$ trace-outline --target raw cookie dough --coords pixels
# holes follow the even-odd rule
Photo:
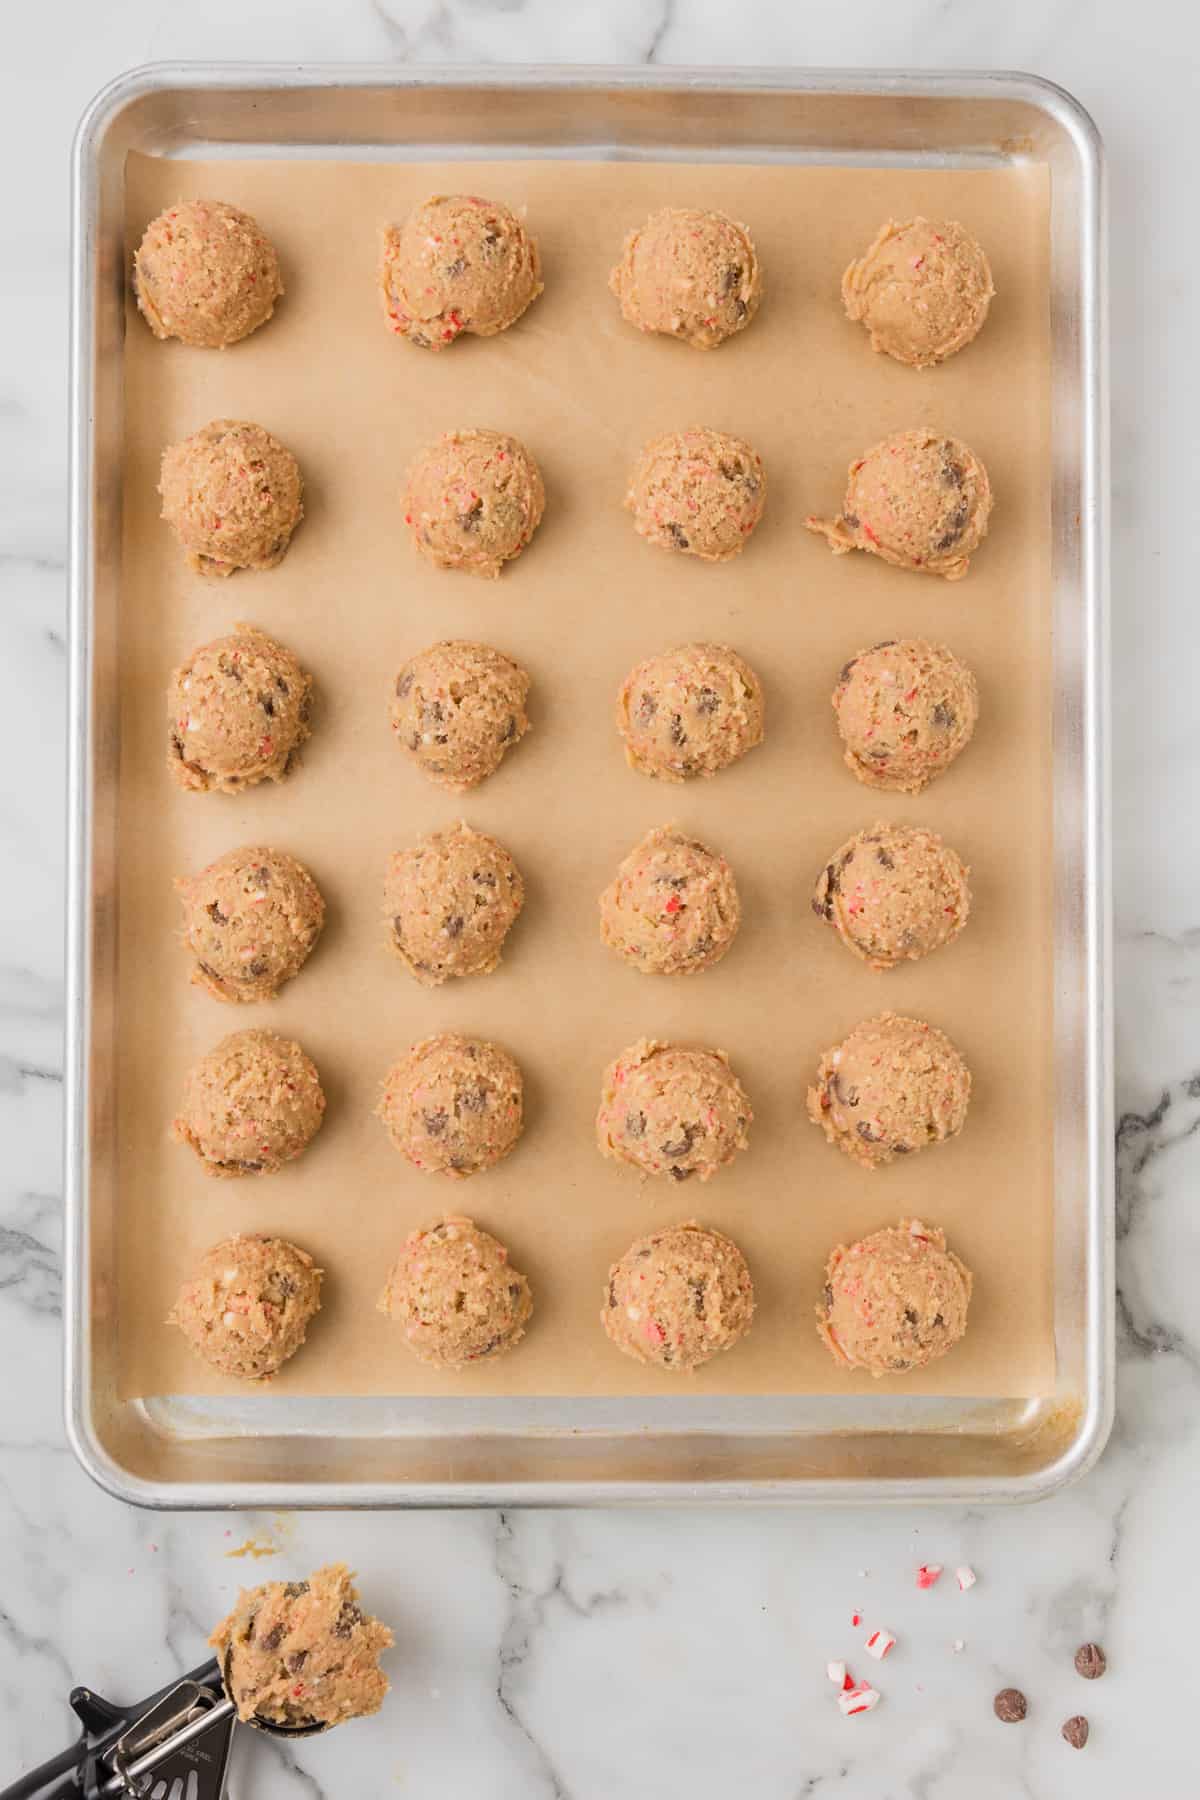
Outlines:
[[[842,279],[842,296],[847,316],[867,328],[873,348],[919,370],[940,363],[970,343],[983,326],[994,291],[990,267],[981,245],[959,222],[915,218],[904,222],[886,221],[861,259],[851,262]]]
[[[888,1012],[859,1024],[842,1043],[828,1050],[821,1059],[815,1085],[807,1091],[809,1118],[823,1130],[828,1140],[853,1159],[871,1169],[957,1136],[965,1123],[971,1088],[971,1075],[959,1051],[943,1033],[920,1020]]]
[[[262,1720],[284,1726],[332,1725],[378,1712],[391,1684],[378,1666],[379,1655],[395,1642],[388,1627],[363,1612],[349,1570],[341,1563],[320,1568],[306,1581],[272,1582],[240,1592],[236,1607],[213,1631],[208,1643],[217,1652],[225,1688],[243,1721]]]
[[[133,260],[133,291],[140,311],[157,339],[176,338],[191,346],[223,348],[247,336],[270,318],[283,289],[275,249],[252,216],[223,201],[179,201],[149,223]]]
[[[710,777],[761,743],[764,735],[764,699],[758,675],[731,648],[713,643],[691,643],[645,661],[630,672],[618,695],[617,722],[630,767],[646,775],[678,783],[695,775]]]
[[[762,281],[754,246],[746,227],[720,212],[665,207],[626,237],[621,261],[611,272],[608,285],[620,302],[623,318],[643,331],[672,335],[701,350],[716,347],[750,323],[761,300]]]
[[[525,707],[530,683],[528,673],[516,662],[491,646],[465,641],[447,641],[435,644],[407,661],[396,676],[390,720],[399,744],[413,763],[434,781],[454,791],[468,790],[496,771],[507,752],[530,729]]]
[[[509,1053],[494,1043],[447,1032],[417,1043],[388,1071],[378,1111],[393,1144],[419,1171],[461,1179],[495,1166],[514,1149],[523,1129],[523,1080],[519,1066]]]
[[[898,1226],[881,1229],[850,1245],[834,1248],[827,1267],[823,1304],[817,1308],[818,1334],[839,1364],[869,1371],[874,1377],[921,1368],[950,1351],[965,1333],[973,1279],[970,1269],[947,1248],[944,1232],[917,1221],[901,1220]]]
[[[267,1031],[247,1030],[227,1036],[192,1068],[186,1079],[182,1110],[174,1123],[174,1137],[194,1150],[205,1173],[219,1177],[271,1174],[302,1153],[321,1126],[326,1103],[315,1066],[299,1044]]]
[[[526,447],[516,438],[489,429],[450,431],[419,453],[408,469],[403,500],[404,517],[416,548],[439,568],[457,569],[486,578],[498,578],[504,563],[515,558],[526,548],[543,515],[545,497],[540,468]]]
[[[410,1233],[379,1301],[379,1310],[401,1326],[408,1346],[421,1362],[453,1370],[510,1351],[522,1338],[534,1307],[527,1277],[509,1265],[507,1248],[466,1217],[451,1216],[432,1226]]]
[[[322,1272],[307,1253],[286,1240],[264,1236],[235,1234],[207,1250],[192,1279],[183,1284],[168,1322],[181,1328],[192,1349],[223,1374],[245,1380],[268,1379],[303,1345],[309,1323],[320,1308]]]
[[[971,740],[978,717],[979,699],[975,674],[947,648],[916,639],[888,640],[860,653],[843,667],[831,699],[844,745],[844,761],[861,783],[877,788],[916,794],[951,764]]]
[[[631,474],[624,505],[633,512],[636,531],[650,542],[672,551],[683,552],[711,562],[726,561],[739,554],[762,516],[766,494],[765,470],[756,451],[746,441],[702,426],[657,437],[645,446]]]
[[[175,881],[184,909],[184,944],[196,959],[191,980],[219,1000],[248,1003],[273,998],[281,986],[299,972],[320,936],[326,914],[323,898],[309,871],[291,855],[262,847],[246,847],[229,852],[195,876]]]
[[[301,470],[293,454],[261,426],[251,422],[217,419],[163,453],[158,491],[162,500],[161,517],[171,526],[186,554],[188,566],[204,576],[227,577],[240,569],[271,569],[284,559],[294,530],[303,517]]]
[[[173,675],[168,692],[169,766],[176,781],[187,790],[234,793],[267,779],[280,782],[293,770],[300,746],[310,736],[311,680],[288,649],[253,627],[243,625],[233,634],[200,647]]]
[[[817,916],[832,925],[846,947],[876,970],[891,969],[906,960],[917,960],[953,940],[965,926],[970,911],[969,871],[955,852],[930,830],[878,823],[870,830],[858,833],[832,854],[817,881],[812,906]]]
[[[602,1154],[637,1167],[649,1175],[668,1175],[679,1183],[695,1175],[705,1182],[748,1144],[748,1127],[753,1117],[750,1104],[723,1051],[689,1049],[644,1038],[625,1050],[605,1071],[597,1123],[597,1142]]]
[[[490,973],[499,963],[505,938],[523,907],[523,880],[509,852],[495,839],[460,822],[446,831],[431,833],[414,846],[391,856],[385,880],[384,909],[390,925],[389,944],[419,982],[434,987],[451,978]]]
[[[645,973],[671,974],[700,972],[724,957],[738,931],[741,909],[733,874],[724,858],[699,841],[669,826],[652,829],[622,862],[612,883],[600,897],[601,938],[608,946]]]
[[[469,195],[434,196],[416,207],[401,226],[384,230],[380,279],[388,327],[414,345],[435,351],[443,349],[465,333],[491,337],[512,325],[543,290],[537,245],[514,213],[500,203]]]
[[[899,433],[877,444],[851,465],[843,513],[833,519],[807,518],[807,528],[825,537],[835,555],[861,549],[897,567],[958,580],[968,573],[969,559],[986,534],[992,499],[986,468],[964,443],[926,428]]]
[[[653,1367],[690,1372],[736,1344],[750,1327],[754,1311],[753,1283],[742,1252],[731,1240],[692,1221],[639,1238],[610,1270],[601,1320],[611,1341],[626,1354]]]

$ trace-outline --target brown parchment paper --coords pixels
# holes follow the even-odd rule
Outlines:
[[[119,1329],[123,1395],[227,1391],[163,1321],[179,1284],[207,1244],[236,1229],[280,1232],[308,1248],[328,1271],[325,1306],[306,1345],[269,1390],[282,1394],[606,1394],[871,1391],[871,1380],[837,1371],[815,1336],[812,1315],[829,1246],[911,1213],[941,1224],[977,1275],[969,1332],[961,1348],[896,1391],[1028,1397],[1052,1382],[1050,693],[1047,191],[1044,172],[517,162],[441,166],[307,161],[186,163],[130,157],[127,174],[129,250],[152,215],[179,196],[221,196],[254,212],[279,247],[287,292],[271,324],[220,354],[158,343],[128,307],[120,804]],[[431,356],[385,330],[376,290],[377,231],[432,191],[483,191],[526,211],[544,256],[545,294],[514,330]],[[316,678],[315,734],[294,777],[233,798],[182,793],[165,771],[164,689],[172,666],[239,620],[257,624],[293,648]],[[990,536],[962,584],[908,575],[859,554],[835,560],[802,523],[839,507],[848,460],[886,433],[923,422],[963,437],[985,458],[997,494]],[[929,1018],[959,1042],[976,1077],[970,1117],[959,1141],[873,1174],[851,1165],[804,1118],[804,1090],[824,1046],[885,1006]],[[189,986],[172,879],[241,843],[283,847],[310,865],[329,903],[326,935],[306,970],[273,1004],[229,1008]],[[842,767],[829,696],[839,665],[864,645],[907,633],[946,641],[977,668],[983,704],[977,739],[950,774],[917,799],[867,791]],[[706,1186],[648,1183],[597,1155],[592,1132],[602,1068],[640,1034],[726,1047],[756,1109],[750,1149]],[[607,1267],[640,1232],[694,1215],[734,1236],[753,1269],[759,1308],[750,1337],[688,1381],[640,1368],[611,1347],[597,1322]],[[190,574],[157,510],[161,448],[220,416],[260,421],[296,452],[306,477],[306,516],[282,567],[211,582]],[[426,992],[385,952],[379,890],[387,852],[461,816],[505,841],[525,873],[528,901],[497,974]],[[885,215],[961,217],[986,243],[999,293],[981,340],[943,369],[917,374],[874,354],[838,304],[839,274]],[[876,817],[924,823],[942,831],[973,866],[974,914],[963,938],[931,959],[880,976],[856,962],[809,911],[810,888],[828,851]],[[518,1352],[453,1376],[425,1369],[374,1305],[405,1232],[447,1210],[465,1211],[505,1239],[536,1290],[535,1322]],[[212,1182],[168,1135],[187,1066],[227,1032],[256,1025],[296,1036],[316,1059],[329,1099],[326,1126],[301,1160],[269,1179]],[[393,1151],[373,1110],[384,1071],[410,1042],[442,1028],[488,1035],[512,1048],[527,1075],[527,1133],[500,1169],[455,1185],[419,1175]],[[766,299],[752,328],[713,354],[639,334],[622,322],[605,282],[627,230],[661,203],[719,206],[750,223],[765,269]],[[549,500],[530,550],[495,584],[432,569],[408,545],[397,493],[408,458],[440,430],[479,423],[516,432],[541,461]],[[717,779],[672,788],[627,769],[611,718],[619,681],[640,658],[695,637],[730,642],[761,672],[768,694],[767,744]],[[427,784],[391,742],[389,684],[401,659],[439,637],[492,641],[531,670],[533,731],[492,780],[460,800]],[[743,896],[744,929],[722,965],[693,979],[655,980],[620,965],[598,940],[597,899],[619,859],[651,825],[675,820],[729,856]],[[769,471],[767,516],[742,557],[716,569],[645,545],[621,506],[628,466],[645,438],[696,422],[748,436]]]

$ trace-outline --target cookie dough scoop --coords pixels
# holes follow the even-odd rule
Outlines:
[[[874,1169],[957,1136],[966,1122],[972,1076],[960,1052],[946,1035],[924,1021],[888,1012],[858,1024],[845,1040],[825,1052],[807,1096],[808,1117],[823,1131],[828,1141],[865,1168]]]
[[[602,1155],[638,1168],[643,1175],[668,1176],[678,1184],[694,1176],[705,1182],[748,1146],[748,1128],[753,1118],[750,1102],[723,1051],[691,1048],[643,1038],[625,1050],[605,1071],[596,1126],[597,1142]]]
[[[419,204],[400,227],[387,227],[383,235],[380,283],[386,320],[391,330],[419,348],[438,352],[467,334],[488,337],[503,332],[516,322],[543,290],[537,244],[514,212],[500,203],[472,195],[438,195]]]
[[[721,212],[667,207],[654,213],[626,238],[620,263],[610,272],[609,287],[619,301],[623,318],[643,332],[671,335],[697,349],[713,349],[747,327],[758,309],[762,293],[762,278],[754,245],[747,228]]]
[[[431,780],[455,792],[467,791],[497,771],[505,756],[529,730],[526,702],[531,681],[525,668],[493,647],[468,641],[447,641],[435,644],[406,661],[395,678],[390,720],[398,745],[414,765]]]
[[[214,1245],[204,1254],[192,1278],[182,1285],[168,1322],[180,1329],[192,1349],[215,1369],[238,1380],[261,1381],[272,1377],[304,1344],[308,1327],[320,1307],[322,1273],[307,1253],[286,1240],[265,1236],[236,1234]]]
[[[842,668],[831,699],[844,749],[844,762],[861,783],[879,789],[917,794],[950,766],[972,739],[979,712],[979,691],[974,673],[947,648],[916,639],[888,640],[858,654]]]
[[[642,1363],[674,1372],[691,1372],[732,1347],[745,1335],[753,1318],[755,1303],[751,1276],[742,1252],[729,1238],[692,1220],[637,1239],[610,1270],[600,1319],[609,1338],[625,1354]]]
[[[830,520],[810,515],[805,521],[808,529],[824,537],[835,556],[861,549],[898,568],[958,580],[967,575],[971,557],[986,535],[993,497],[983,462],[961,441],[924,428],[900,433],[881,441],[850,465],[843,512]]]
[[[156,339],[174,339],[193,347],[223,348],[240,341],[272,317],[276,301],[284,293],[275,249],[251,214],[220,200],[178,201],[149,223],[133,260],[133,289],[138,308]]]
[[[650,974],[692,974],[708,969],[723,958],[736,936],[742,914],[733,872],[724,858],[700,841],[670,826],[652,829],[629,853],[599,900],[602,941],[637,969]]]
[[[525,902],[522,876],[508,850],[495,839],[460,822],[448,830],[429,834],[415,845],[391,856],[384,882],[384,911],[389,924],[388,945],[421,984],[435,987],[452,978],[489,974],[499,965],[505,941]]]
[[[966,925],[970,911],[969,871],[955,852],[937,834],[922,828],[877,823],[872,829],[856,834],[831,855],[817,880],[812,903],[813,912],[833,928],[847,949],[874,969],[888,970],[907,960],[918,960],[954,940]]]
[[[817,1308],[817,1331],[835,1361],[844,1367],[866,1370],[875,1377],[921,1369],[950,1351],[964,1337],[973,1282],[971,1270],[947,1247],[945,1233],[918,1220],[901,1220],[897,1226],[881,1229],[849,1245],[835,1247],[828,1262],[822,1303]]]
[[[740,554],[763,514],[766,496],[766,473],[757,451],[746,441],[706,427],[695,427],[657,437],[645,445],[630,475],[625,504],[633,514],[637,533],[665,550],[691,555],[708,562],[725,562]]]
[[[388,1279],[378,1308],[400,1326],[407,1346],[421,1362],[453,1371],[509,1352],[523,1337],[534,1307],[528,1279],[509,1264],[507,1247],[465,1217],[453,1216],[410,1234]]]
[[[708,778],[736,762],[764,740],[764,706],[763,688],[756,672],[729,646],[701,642],[686,644],[635,666],[623,683],[617,699],[616,720],[629,766],[644,776],[680,783],[696,776]]]
[[[415,1044],[388,1072],[377,1111],[395,1148],[418,1170],[460,1180],[495,1166],[513,1150],[523,1130],[523,1077],[514,1058],[494,1042],[446,1032]]]
[[[528,545],[544,513],[545,493],[540,469],[529,450],[516,438],[491,429],[449,431],[418,454],[408,469],[402,503],[404,519],[416,549],[438,568],[463,571],[486,579],[497,579],[505,564],[517,558]]]
[[[248,847],[231,851],[193,877],[175,881],[184,909],[183,945],[195,959],[191,980],[218,1000],[248,1004],[271,998],[302,968],[321,934],[325,915],[324,900],[311,874],[296,858],[266,847]]]
[[[303,482],[296,456],[261,426],[252,422],[218,419],[164,451],[160,470],[161,517],[171,526],[185,554],[188,566],[200,575],[225,578],[240,570],[268,570],[281,563],[303,514]]]
[[[226,1037],[193,1067],[186,1078],[181,1112],[174,1122],[174,1137],[194,1151],[205,1173],[219,1178],[272,1174],[303,1152],[322,1125],[326,1102],[315,1065],[298,1043],[266,1031],[246,1030]]]
[[[199,647],[172,676],[167,696],[169,770],[177,783],[190,791],[236,793],[266,780],[283,781],[297,764],[300,748],[310,735],[312,680],[289,649],[251,626],[241,624],[236,632]]]
[[[873,348],[912,368],[924,369],[944,361],[972,342],[984,325],[995,289],[989,264],[981,245],[963,225],[953,220],[929,220],[919,216],[902,222],[886,221],[862,257],[850,263],[842,279],[842,298],[848,318],[865,326]]]

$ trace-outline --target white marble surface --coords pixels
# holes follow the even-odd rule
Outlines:
[[[1195,1513],[1200,1464],[1200,1334],[1195,1299],[1200,1240],[1200,1076],[1196,808],[1200,736],[1192,670],[1198,643],[1192,566],[1200,242],[1192,228],[1200,38],[1193,7],[1132,0],[943,0],[812,8],[778,0],[218,0],[194,8],[158,0],[49,1],[6,14],[0,119],[8,223],[0,246],[0,767],[0,1354],[0,1780],[58,1746],[68,1729],[63,1695],[74,1679],[127,1696],[200,1659],[203,1635],[246,1568],[223,1553],[250,1532],[274,1536],[283,1553],[262,1571],[297,1573],[335,1553],[363,1570],[372,1600],[398,1626],[394,1696],[383,1716],[281,1756],[259,1742],[242,1751],[234,1791],[245,1796],[476,1796],[481,1800],[837,1795],[847,1800],[1061,1800],[1150,1789],[1165,1800],[1195,1793]],[[258,1519],[142,1516],[105,1499],[74,1466],[59,1425],[62,791],[67,142],[89,94],[123,66],[180,57],[820,63],[1028,68],[1062,81],[1094,111],[1109,145],[1113,223],[1115,670],[1119,1069],[1120,1417],[1109,1453],[1084,1485],[1033,1512],[573,1514]],[[888,1699],[871,1717],[845,1722],[833,1708],[822,1666],[854,1648],[848,1614],[858,1602],[903,1637],[884,1670]],[[910,1571],[918,1560],[975,1564],[979,1586],[915,1594]],[[1071,1672],[1070,1652],[1092,1634],[1109,1649],[1111,1674],[1088,1688]],[[1008,1681],[1029,1691],[1032,1717],[1018,1730],[995,1723],[989,1700]],[[1078,1756],[1058,1740],[1059,1721],[1080,1708],[1093,1716],[1093,1742]]]

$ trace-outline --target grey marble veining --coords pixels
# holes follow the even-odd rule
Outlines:
[[[238,1749],[232,1791],[271,1800],[400,1795],[511,1800],[838,1796],[836,1800],[1065,1800],[1145,1791],[1181,1800],[1197,1787],[1190,1707],[1194,1522],[1200,1463],[1200,1030],[1200,848],[1194,826],[1200,767],[1192,533],[1198,279],[1194,131],[1200,41],[1194,10],[1162,0],[1017,0],[998,8],[969,0],[811,8],[770,0],[220,0],[196,9],[132,0],[104,7],[58,1],[6,18],[2,143],[10,176],[0,257],[0,477],[0,1144],[0,1713],[4,1780],[58,1745],[68,1727],[64,1693],[74,1679],[127,1695],[193,1663],[241,1577],[302,1569],[336,1554],[359,1566],[372,1603],[398,1626],[393,1698],[380,1718],[286,1749],[247,1740]],[[59,1412],[63,632],[67,143],[82,104],[115,71],[145,60],[181,58],[731,62],[1023,67],[1060,79],[1094,111],[1109,144],[1113,219],[1115,788],[1118,969],[1120,1413],[1110,1452],[1086,1483],[1033,1512],[498,1514],[397,1517],[151,1517],[120,1508],[88,1485],[63,1445]],[[828,1657],[855,1659],[854,1606],[898,1633],[881,1708],[863,1720],[840,1719],[822,1673]],[[911,1570],[922,1559],[977,1567],[978,1587],[915,1593]],[[1071,1671],[1070,1652],[1089,1635],[1105,1642],[1111,1673],[1088,1688]],[[1031,1717],[1021,1729],[995,1723],[990,1695],[1011,1681],[1030,1694]],[[1092,1743],[1078,1756],[1058,1739],[1059,1721],[1080,1709],[1093,1718]],[[250,1535],[275,1541],[281,1555],[255,1567],[225,1554]]]

